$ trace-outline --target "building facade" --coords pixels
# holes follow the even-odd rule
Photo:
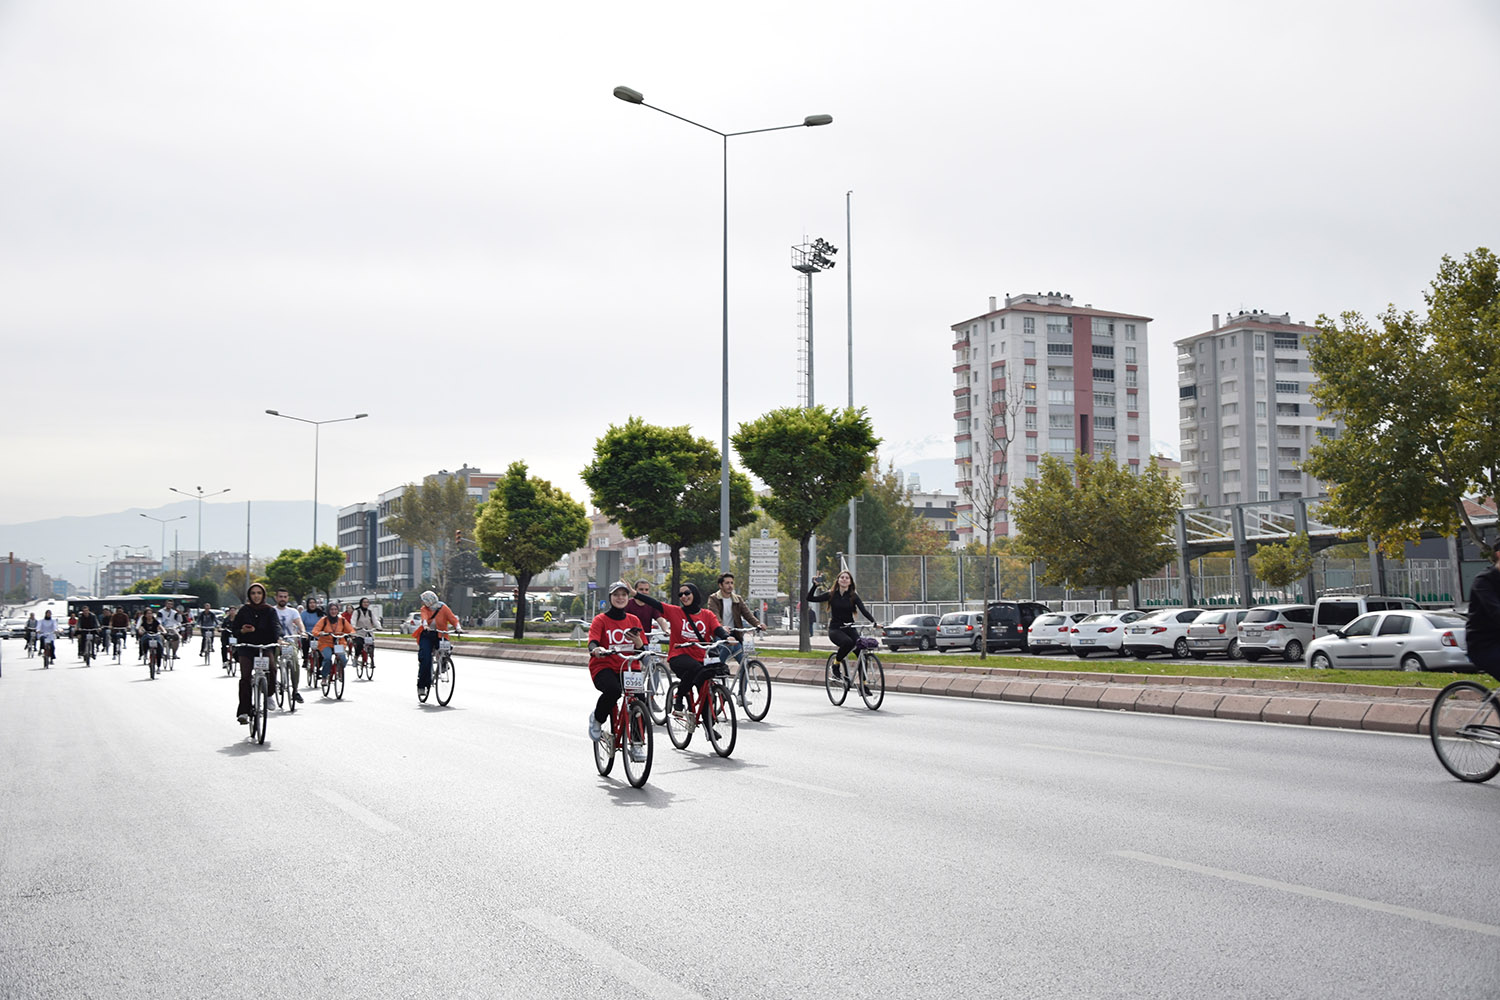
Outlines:
[[[392,515],[399,512],[401,499],[409,483],[380,493],[375,504],[374,551],[374,591],[381,594],[392,594],[405,592],[434,577],[438,559],[442,554],[409,545],[389,529],[388,523]],[[455,471],[443,470],[422,478],[443,481],[456,477],[463,480],[467,494],[477,502],[484,502],[502,475],[482,472],[466,465]],[[346,577],[354,570],[350,548],[344,546],[344,521],[346,513],[352,518],[356,517],[354,509],[362,504],[340,509],[340,545],[346,553]],[[341,590],[337,585],[335,592],[348,596],[371,591]]]
[[[377,547],[379,528],[379,505],[372,503],[357,503],[339,509],[337,521],[338,545],[345,555],[345,573],[335,585],[333,595],[339,598],[365,596],[381,592],[378,570]]]
[[[907,501],[921,520],[922,526],[942,534],[948,548],[953,549],[960,547],[958,531],[959,520],[957,508],[961,498],[955,493],[913,491],[907,494]]]
[[[1323,485],[1300,470],[1312,444],[1339,433],[1338,423],[1320,415],[1310,396],[1315,379],[1309,365],[1307,347],[1317,328],[1291,321],[1289,316],[1254,311],[1235,314],[1222,326],[1216,313],[1209,331],[1176,341],[1179,403],[1179,429],[1185,506],[1193,506],[1319,496]]]
[[[131,556],[112,560],[101,568],[100,596],[122,594],[140,580],[149,579],[162,574],[162,561],[154,558]]]
[[[963,546],[983,532],[965,487],[982,486],[987,475],[998,493],[994,526],[997,536],[1010,536],[1009,499],[1014,485],[1037,477],[1042,456],[1049,454],[1070,464],[1078,452],[1099,456],[1109,453],[1136,474],[1150,458],[1149,387],[1146,367],[1149,317],[1074,305],[1071,295],[1052,292],[1006,296],[1002,305],[991,296],[987,312],[953,325],[955,449],[958,542]]]
[[[53,596],[53,580],[44,572],[43,565],[16,558],[12,552],[4,561],[0,561],[0,594],[13,595],[20,601],[28,601]]]

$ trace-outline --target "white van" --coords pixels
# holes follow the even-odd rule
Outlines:
[[[1314,615],[1314,638],[1321,638],[1348,624],[1358,617],[1369,612],[1395,610],[1420,611],[1422,607],[1409,598],[1349,594],[1345,595],[1330,595],[1316,598]]]

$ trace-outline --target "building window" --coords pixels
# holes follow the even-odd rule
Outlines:
[[[1274,334],[1273,345],[1276,350],[1299,350],[1299,339],[1297,335],[1293,334]]]
[[[1239,447],[1227,447],[1223,449],[1222,456],[1223,461],[1237,461],[1239,457]]]
[[[1025,387],[1023,394],[1023,400],[1025,404],[1035,406],[1037,399],[1037,392],[1034,384],[1030,384]]]
[[[1058,367],[1048,366],[1048,381],[1064,381],[1071,382],[1073,378],[1073,369],[1070,367]]]
[[[1116,425],[1116,418],[1113,416],[1099,416],[1095,415],[1094,423],[1096,430],[1114,430]]]
[[[1062,337],[1069,336],[1071,332],[1071,327],[1069,321],[1065,318],[1052,318],[1048,317],[1046,328],[1048,335]]]
[[[1281,381],[1275,381],[1275,391],[1279,394],[1298,394],[1301,390],[1301,386],[1299,382]]]
[[[1254,359],[1254,371],[1258,374],[1263,374],[1265,371],[1265,358],[1262,356],[1256,356]]]
[[[1226,425],[1222,426],[1221,434],[1222,438],[1227,439],[1237,437],[1239,433],[1239,426],[1235,424],[1233,425]]]
[[[1072,415],[1067,413],[1057,414],[1049,414],[1049,428],[1053,429],[1072,430]]]
[[[1114,393],[1095,392],[1094,395],[1094,404],[1096,407],[1109,408],[1114,408],[1116,404],[1116,397]]]
[[[1028,430],[1037,430],[1037,412],[1033,409],[1028,409],[1025,414],[1024,427]]]
[[[1073,353],[1073,345],[1070,343],[1053,343],[1049,342],[1047,345],[1047,354],[1050,356],[1064,356],[1071,357]]]
[[[1111,368],[1094,368],[1092,371],[1093,380],[1097,382],[1115,382],[1115,371]]]
[[[1034,458],[1027,458],[1025,462],[1025,477],[1029,480],[1035,480],[1038,475],[1038,460]]]
[[[1054,454],[1071,454],[1074,450],[1074,441],[1073,437],[1055,436],[1049,438],[1049,451]]]
[[[1138,394],[1134,391],[1128,391],[1126,397],[1126,407],[1129,411],[1138,409]]]
[[[1036,366],[1034,362],[1028,362],[1024,364],[1023,372],[1023,376],[1026,381],[1033,382],[1036,380]]]
[[[996,326],[995,321],[991,320],[989,323],[989,328],[990,332],[995,332]]]
[[[1262,468],[1257,470],[1257,483],[1260,485],[1268,485],[1269,481],[1269,470]]]
[[[1126,383],[1127,387],[1132,387],[1137,385],[1137,371],[1133,369],[1127,369],[1126,376]]]
[[[1029,335],[1034,333],[1035,325],[1035,321],[1034,317],[1027,316],[1023,318],[1023,333]]]
[[[1124,359],[1127,364],[1131,364],[1136,363],[1136,349],[1132,346],[1127,346],[1124,350]]]
[[[1254,351],[1264,351],[1265,347],[1264,339],[1264,335],[1258,333],[1254,335]]]
[[[1237,392],[1237,379],[1226,379],[1221,384],[1221,392],[1226,393],[1232,393]]]
[[[1238,414],[1238,403],[1226,403],[1221,405],[1221,417]]]
[[[1092,319],[1092,335],[1112,338],[1115,333],[1115,326],[1114,321],[1103,317],[1096,317]]]
[[[1284,416],[1295,417],[1300,416],[1300,404],[1290,403],[1277,403],[1277,416]]]
[[[1060,389],[1049,389],[1048,394],[1048,402],[1052,405],[1064,405],[1071,406],[1074,402],[1074,392],[1070,389],[1066,390]]]
[[[1096,358],[1114,359],[1114,345],[1101,344],[1094,344],[1092,347],[1092,355]]]
[[[1000,329],[1003,330],[1006,328],[1006,319],[1002,316],[1000,319]]]
[[[1267,405],[1265,401],[1256,401],[1255,406],[1255,414],[1257,418],[1265,418],[1267,415]]]
[[[1124,325],[1124,332],[1125,340],[1132,342],[1136,340],[1136,324],[1128,323]]]
[[[1023,343],[1023,356],[1026,358],[1036,358],[1035,340],[1025,340]]]

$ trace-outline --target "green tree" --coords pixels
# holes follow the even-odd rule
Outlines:
[[[1255,577],[1275,588],[1282,588],[1306,576],[1312,571],[1313,563],[1309,536],[1305,533],[1295,533],[1286,542],[1262,545],[1250,558],[1250,566]]]
[[[300,556],[297,561],[297,571],[306,588],[313,591],[322,591],[324,595],[328,596],[334,583],[342,576],[345,570],[345,556],[342,550],[325,543],[321,543]]]
[[[433,589],[446,600],[450,584],[449,573],[454,543],[473,530],[478,502],[469,495],[462,479],[453,475],[443,477],[432,475],[426,477],[420,485],[408,484],[390,516],[386,519],[386,528],[411,546],[432,552],[436,576],[432,583]]]
[[[690,561],[681,563],[681,583],[695,583],[703,593],[706,598],[717,589],[717,579],[720,573],[717,561]]]
[[[286,589],[293,598],[298,600],[310,587],[302,574],[302,560],[306,553],[300,549],[283,549],[276,558],[266,564],[265,573],[270,591]]]
[[[903,485],[892,463],[884,471],[874,468],[866,474],[858,503],[857,522],[859,552],[870,554],[917,554],[910,551],[913,538],[925,527],[910,503],[910,490]],[[820,556],[820,570],[830,574],[837,566],[837,553],[847,547],[848,531],[848,506],[846,502],[832,511],[819,526],[816,533]]]
[[[518,596],[513,636],[518,640],[523,637],[526,592],[533,577],[546,569],[563,556],[587,543],[590,525],[584,507],[548,481],[528,476],[526,463],[518,461],[509,466],[505,475],[495,486],[488,500],[478,510],[474,530],[481,560],[491,568],[513,575],[517,581]]]
[[[991,568],[996,571],[994,599],[1005,599],[1008,595],[1013,598],[1029,592],[1031,558],[1020,551],[1015,539],[1007,537],[994,538],[990,547],[989,556],[998,565]],[[978,558],[986,558],[983,538],[975,538],[963,551],[965,555]]]
[[[1180,503],[1181,485],[1162,474],[1154,462],[1138,475],[1116,464],[1111,454],[1098,459],[1079,453],[1073,470],[1050,454],[1042,459],[1040,479],[1026,481],[1016,490],[1012,510],[1018,532],[1017,555],[1044,562],[1043,583],[1114,591],[1158,570],[1175,555],[1175,546],[1169,539]]]
[[[631,537],[644,537],[671,549],[673,592],[681,577],[682,549],[719,538],[722,453],[709,440],[693,436],[688,426],[660,427],[631,416],[624,426],[612,426],[596,441],[594,461],[581,473],[595,507]],[[752,521],[755,498],[748,477],[732,470],[730,477],[730,531]]]
[[[125,590],[125,594],[146,594],[161,593],[164,582],[162,575],[154,577],[138,580]]]
[[[1330,498],[1319,511],[1325,520],[1375,538],[1388,554],[1396,554],[1426,531],[1449,537],[1461,529],[1487,554],[1491,546],[1463,506],[1465,496],[1495,497],[1500,491],[1500,307],[1500,285],[1495,254],[1480,247],[1457,262],[1446,255],[1425,299],[1427,318],[1388,307],[1374,327],[1357,312],[1344,312],[1339,323],[1320,315],[1318,336],[1309,347],[1310,364],[1318,380],[1312,394],[1325,414],[1344,423],[1341,435],[1312,446],[1303,470],[1323,481]]]
[[[808,408],[790,407],[778,409],[739,427],[731,439],[744,464],[770,488],[772,494],[761,499],[762,507],[797,540],[799,551],[798,601],[800,610],[799,649],[810,650],[806,600],[809,572],[809,541],[818,525],[835,509],[860,492],[880,439],[875,436],[865,409],[830,410],[820,405]]]
[[[748,592],[750,540],[761,538],[761,530],[766,530],[769,537],[778,540],[778,554],[779,558],[777,588],[781,592],[790,594],[794,589],[797,566],[796,559],[797,541],[788,534],[783,526],[761,510],[757,509],[755,519],[735,532],[731,538],[731,563],[730,570],[736,574],[736,588],[742,592]]]

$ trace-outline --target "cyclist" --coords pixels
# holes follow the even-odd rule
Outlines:
[[[77,629],[75,633],[77,639],[79,660],[83,659],[85,644],[92,638],[96,648],[102,646],[98,639],[99,620],[93,611],[91,606],[85,606],[77,620]]]
[[[833,589],[821,595],[817,594],[818,584],[825,582],[822,574],[814,578],[807,595],[809,602],[829,604],[828,638],[834,642],[836,649],[834,676],[841,677],[846,656],[856,647],[858,636],[853,630],[855,610],[859,611],[872,625],[877,624],[865,606],[857,593],[852,574],[845,570],[838,574]]]
[[[149,654],[150,640],[151,636],[158,636],[163,645],[162,656],[166,656],[164,628],[162,624],[156,617],[154,612],[148,608],[143,614],[139,626],[139,633],[143,655],[143,661]]]
[[[639,600],[639,595],[649,596],[651,591],[651,583],[646,580],[636,580],[634,586],[634,592],[625,609],[627,613],[635,615],[643,627],[648,630],[654,627],[656,619],[656,613],[646,604]]]
[[[361,654],[367,641],[373,646],[373,632],[380,627],[380,620],[370,607],[369,598],[361,598],[358,605],[349,617],[350,622],[356,631],[354,651],[357,657]],[[363,632],[370,632],[370,639],[366,638]]]
[[[55,642],[57,634],[57,622],[52,616],[52,610],[45,611],[43,619],[36,622],[36,639],[47,660],[55,657]]]
[[[231,656],[233,633],[232,622],[238,610],[238,606],[226,608],[224,615],[220,618],[219,626],[221,653],[221,664],[228,664]]]
[[[744,629],[740,627],[742,623],[747,623],[757,631],[762,631],[764,627],[749,609],[748,603],[743,596],[734,592],[735,576],[731,573],[722,573],[718,579],[718,590],[707,599],[706,605],[730,631],[735,643],[732,651],[737,657],[743,647]]]
[[[211,654],[214,630],[218,619],[206,601],[201,604],[200,610],[195,620],[202,634],[200,654]]]
[[[311,646],[311,632],[323,615],[316,595],[307,596],[303,609],[300,613],[303,626],[301,633],[301,643],[309,684],[313,684],[314,672],[316,666],[317,654],[315,648]]]
[[[38,628],[37,620],[33,612],[29,612],[24,628],[24,633],[27,652],[29,653],[35,650],[36,644],[36,639]]]
[[[1490,553],[1491,567],[1477,575],[1471,585],[1469,597],[1466,647],[1469,660],[1479,669],[1500,679],[1500,548]]]
[[[122,647],[128,630],[130,626],[130,616],[121,608],[117,607],[107,619],[107,624],[110,630],[111,649],[116,652]]]
[[[285,587],[277,589],[275,596],[275,614],[277,618],[280,638],[298,637],[305,656],[307,651],[306,627],[302,616],[296,608],[288,605],[289,595]],[[297,658],[293,655],[290,669],[291,675],[291,698],[300,704],[303,700],[297,690],[300,682],[300,668]],[[309,667],[309,677],[311,677],[311,667]]]
[[[697,687],[705,670],[706,651],[702,646],[686,644],[707,642],[709,638],[726,639],[730,637],[713,612],[705,607],[701,591],[694,583],[684,583],[678,588],[679,605],[664,604],[638,592],[636,599],[653,610],[658,617],[666,618],[669,624],[668,664],[680,680],[673,708],[680,714],[685,713],[685,693]]]
[[[419,668],[417,683],[419,695],[424,695],[431,683],[433,656],[440,638],[439,631],[443,629],[456,634],[459,630],[459,621],[454,612],[439,600],[435,592],[428,590],[421,594],[420,622],[412,634],[418,640]]]
[[[341,616],[339,602],[331,600],[327,607],[327,613],[313,628],[312,633],[319,645],[321,666],[319,676],[328,676],[334,662],[337,661],[341,669],[346,666],[347,658],[345,652],[340,647],[338,636],[353,634],[353,626]]]
[[[610,584],[608,596],[610,608],[593,618],[588,635],[589,668],[593,685],[601,694],[588,720],[588,731],[591,741],[598,741],[602,735],[602,725],[610,716],[623,691],[621,674],[624,664],[615,648],[629,643],[639,650],[644,644],[640,619],[627,611],[632,592],[621,580]]]
[[[275,610],[266,601],[265,587],[256,582],[247,589],[247,603],[240,608],[232,622],[233,633],[239,642],[259,646],[271,646],[278,642],[279,626]],[[248,725],[250,721],[253,663],[255,656],[270,656],[271,650],[242,648],[238,650],[240,667],[237,716],[240,724]],[[272,657],[273,669],[267,671],[267,699],[274,697],[276,686],[276,674]]]

